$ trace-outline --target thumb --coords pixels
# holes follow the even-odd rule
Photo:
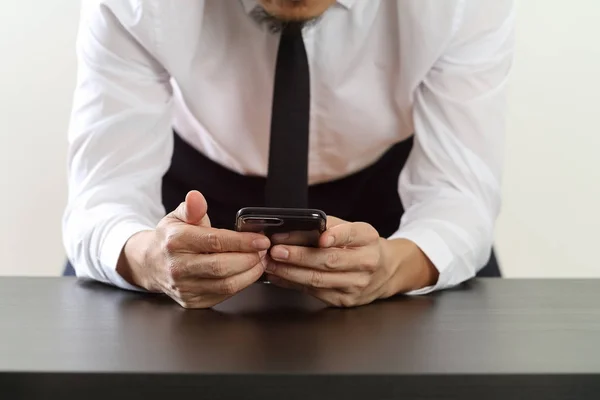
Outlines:
[[[207,214],[208,206],[205,198],[199,191],[190,191],[187,195],[185,201],[179,205],[179,207],[170,215],[174,218],[191,225],[210,227],[210,220]]]
[[[327,216],[327,229],[329,229],[336,226],[348,223],[348,222],[339,218],[331,216]]]

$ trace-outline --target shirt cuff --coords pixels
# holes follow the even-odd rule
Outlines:
[[[155,229],[142,223],[130,221],[124,221],[113,227],[107,234],[102,245],[100,257],[100,262],[103,270],[109,282],[118,287],[123,289],[140,292],[148,292],[137,286],[132,285],[123,278],[117,271],[117,265],[123,249],[127,241],[134,235],[140,232]]]
[[[430,229],[424,228],[412,228],[408,227],[408,229],[401,229],[390,237],[389,240],[400,239],[404,239],[409,240],[416,244],[432,263],[439,273],[438,282],[434,285],[406,293],[406,295],[424,295],[450,287],[450,283],[452,275],[452,268],[455,258],[449,247],[439,234]]]

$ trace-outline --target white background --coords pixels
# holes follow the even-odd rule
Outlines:
[[[504,190],[504,206],[497,230],[499,256],[505,273],[509,277],[600,277],[600,263],[597,258],[600,221],[600,46],[600,0],[521,0],[519,4],[518,51],[512,81]],[[64,261],[60,222],[66,198],[66,133],[75,75],[74,41],[77,27],[79,2],[74,0],[4,0],[0,6],[0,275],[58,275]]]

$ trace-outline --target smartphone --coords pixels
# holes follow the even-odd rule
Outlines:
[[[271,239],[273,244],[283,244],[312,247],[318,247],[321,234],[326,230],[327,217],[323,211],[314,209],[273,208],[256,207],[250,207],[239,210],[236,217],[235,230],[241,232],[251,232],[262,233]]]
[[[250,207],[239,210],[236,217],[235,230],[241,232],[250,232],[261,233],[270,238],[272,245],[282,244],[311,247],[318,247],[321,234],[326,231],[326,215],[323,211],[314,209],[271,208],[261,207]],[[258,281],[269,285],[269,282],[265,273]]]

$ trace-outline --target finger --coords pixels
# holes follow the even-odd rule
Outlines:
[[[319,244],[320,235],[319,231],[315,230],[316,231],[296,231],[288,233],[281,233],[275,234],[271,236],[271,241],[273,245],[278,244],[292,245],[296,246],[317,247]]]
[[[199,191],[190,191],[187,195],[184,202],[181,203],[177,209],[168,215],[168,217],[175,218],[182,222],[192,225],[210,227],[210,220],[207,214],[208,206],[205,198]]]
[[[324,248],[339,247],[358,247],[370,245],[379,239],[379,234],[371,225],[361,222],[355,223],[347,223],[331,227],[321,235],[320,243],[320,247]]]
[[[229,252],[246,253],[253,253],[269,249],[271,245],[269,240],[263,235],[246,232],[238,232],[222,229],[217,229],[200,227],[189,225],[180,225],[175,228],[175,231],[167,236],[167,246],[172,251],[182,253],[225,253]]]
[[[286,233],[279,233],[275,234],[270,237],[272,244],[282,244],[300,246],[304,246],[319,247],[320,232],[316,231],[297,231]],[[347,222],[335,217],[329,216],[327,222],[328,227],[336,226],[342,224],[346,224]]]
[[[189,299],[202,296],[230,296],[244,289],[251,284],[257,281],[264,274],[265,268],[263,262],[258,262],[247,270],[235,275],[219,279],[210,279],[189,277],[167,287],[165,292],[169,292],[179,299]]]
[[[366,287],[369,277],[363,273],[357,272],[330,272],[284,264],[271,261],[267,263],[267,273],[274,276],[285,280],[293,284],[297,284],[315,289],[331,289],[340,290],[344,292],[353,292],[360,287]]]
[[[308,268],[316,269],[324,271],[356,271],[369,269],[372,264],[377,262],[376,257],[376,251],[368,247],[347,249],[335,248],[326,249],[295,246],[288,246],[276,245],[270,251],[270,257],[277,262]]]
[[[240,292],[259,280],[266,270],[262,262],[258,262],[255,266],[248,270],[239,274],[223,279],[218,279],[198,280],[198,285],[197,290],[201,293],[209,293],[219,295],[231,296]]]
[[[329,228],[340,225],[349,223],[349,222],[333,216],[327,216],[327,227]]]
[[[178,257],[177,266],[173,267],[170,272],[172,278],[176,281],[193,279],[222,279],[237,275],[246,271],[261,263],[266,267],[265,255],[262,256],[258,253],[214,253],[212,254],[183,254]]]

